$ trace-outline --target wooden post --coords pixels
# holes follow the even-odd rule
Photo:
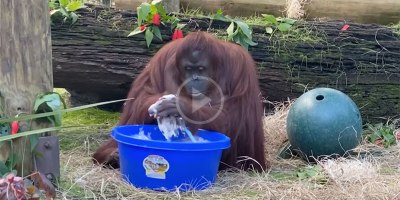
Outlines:
[[[44,92],[48,92],[52,91],[53,85],[52,60],[52,54],[50,32],[50,20],[49,15],[48,0],[31,0],[27,1],[15,0],[1,0],[0,4],[0,108],[2,113],[9,117],[17,115],[19,113],[32,113],[34,103],[37,95]],[[5,162],[11,153],[15,154],[20,161],[17,163],[16,167],[18,174],[23,175],[29,174],[33,169],[33,158],[31,150],[29,138],[25,137],[12,140],[13,148],[13,152],[10,152],[11,147],[9,142],[4,142],[0,148],[0,160]],[[20,131],[28,131],[32,126],[32,129],[47,126],[46,124],[38,124],[36,123],[20,122]]]

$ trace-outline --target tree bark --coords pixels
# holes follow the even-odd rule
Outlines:
[[[339,31],[345,23],[338,21],[328,21],[322,22],[311,21],[307,22],[299,22],[293,30],[287,34],[276,33],[272,37],[265,33],[265,27],[253,26],[253,39],[259,44],[248,49],[257,63],[262,94],[268,101],[284,101],[288,98],[296,98],[306,90],[316,87],[332,87],[345,92],[356,101],[362,112],[364,120],[370,122],[379,121],[381,117],[392,117],[400,114],[400,39],[392,30],[386,27],[372,24],[363,24],[349,23],[348,31]],[[123,11],[106,10],[95,7],[93,11],[85,10],[80,11],[81,16],[76,25],[72,26],[57,25],[52,27],[55,85],[72,90],[74,96],[92,97],[86,103],[125,98],[131,83],[158,49],[165,43],[170,41],[172,33],[168,27],[162,29],[163,41],[155,40],[149,49],[145,46],[144,35],[137,35],[133,37],[126,37],[133,28],[136,17],[135,13]],[[182,20],[190,31],[202,30],[222,34],[230,24],[218,21],[211,22],[207,19],[192,18]]]
[[[20,113],[29,115],[32,111],[36,97],[39,93],[52,91],[53,83],[52,62],[51,58],[52,54],[50,34],[50,26],[48,12],[48,1],[40,0],[21,1],[19,0],[9,0],[5,1],[0,1],[0,65],[0,112],[7,117],[12,117]],[[33,170],[33,158],[28,136],[12,140],[12,152],[10,142],[2,143],[0,149],[0,160],[3,161],[7,160],[11,153],[15,154],[17,159],[21,159],[16,166],[18,174],[25,175],[29,173]],[[20,131],[26,131],[31,128],[29,122],[20,122]],[[32,128],[43,125],[32,123]]]

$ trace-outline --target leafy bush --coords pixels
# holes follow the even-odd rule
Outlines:
[[[369,142],[373,143],[386,148],[395,144],[397,139],[396,128],[394,124],[386,124],[380,123],[375,125],[369,124],[367,126],[367,130],[366,132],[368,136],[367,137]]]
[[[249,26],[249,25],[237,18],[233,19],[231,17],[223,15],[223,10],[219,9],[216,14],[211,19],[224,21],[226,22],[230,22],[229,26],[226,30],[228,34],[228,41],[231,41],[241,45],[243,47],[247,49],[248,49],[249,46],[254,46],[258,44],[254,42],[253,43],[252,34],[252,30]]]
[[[138,14],[137,23],[138,25],[127,37],[139,34],[145,32],[145,38],[147,46],[149,47],[153,40],[155,36],[163,41],[161,32],[159,27],[162,25],[167,27],[166,23],[171,24],[171,30],[175,29],[180,30],[185,26],[182,24],[178,24],[180,20],[176,17],[167,15],[166,11],[161,3],[161,0],[155,0],[150,3],[145,2],[140,5],[137,9],[137,16]]]
[[[49,3],[50,12],[50,16],[53,22],[54,17],[55,19],[59,18],[59,17],[63,18],[64,23],[65,22],[70,22],[73,24],[77,21],[78,17],[78,15],[74,12],[78,10],[85,7],[83,2],[78,0],[50,0]]]

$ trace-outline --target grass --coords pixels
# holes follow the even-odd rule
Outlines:
[[[395,145],[388,148],[384,148],[368,143],[363,143],[355,151],[364,152],[364,156],[355,156],[346,159],[328,160],[312,165],[295,158],[289,159],[280,159],[277,155],[287,139],[286,128],[286,119],[291,102],[287,102],[276,104],[276,109],[270,113],[266,113],[264,120],[264,128],[266,135],[266,157],[271,163],[271,170],[260,174],[238,171],[225,171],[218,173],[217,181],[213,187],[203,191],[193,191],[185,193],[176,191],[168,193],[137,189],[122,181],[118,170],[112,170],[93,165],[90,156],[94,150],[91,145],[81,145],[90,143],[98,145],[108,137],[109,131],[117,121],[118,113],[110,113],[95,109],[84,111],[78,111],[64,116],[64,124],[80,126],[74,129],[67,129],[60,133],[62,144],[73,143],[65,148],[61,146],[61,180],[57,199],[81,199],[85,198],[92,199],[393,199],[398,198],[400,191],[400,168],[398,164],[400,157],[400,145]],[[373,154],[377,151],[382,152],[378,155]]]
[[[391,28],[393,28],[394,33],[398,35],[400,38],[400,20],[399,23],[392,25]]]
[[[63,125],[68,127],[60,131],[60,145],[61,149],[65,151],[69,151],[86,146],[90,149],[92,149],[99,145],[100,141],[92,144],[91,142],[96,140],[99,134],[99,133],[104,135],[109,134],[112,128],[118,123],[119,113],[110,112],[101,110],[96,108],[90,108],[82,110],[71,112],[63,114]]]
[[[210,13],[207,13],[203,11],[199,8],[198,9],[194,9],[184,8],[182,7],[180,11],[180,15],[181,14],[185,16],[198,17],[205,17],[210,16]]]

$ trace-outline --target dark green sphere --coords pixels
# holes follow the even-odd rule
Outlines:
[[[360,142],[362,131],[362,121],[359,110],[357,106],[350,97],[340,91],[329,88],[316,88],[305,93],[298,98],[293,104],[289,111],[287,119],[287,129],[288,137],[293,149],[301,153],[303,157],[310,161],[327,156],[343,156],[347,151],[356,147]]]

